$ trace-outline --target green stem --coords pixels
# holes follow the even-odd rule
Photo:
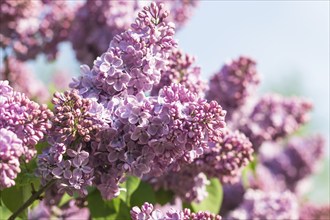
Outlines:
[[[35,200],[39,199],[42,193],[56,182],[55,181],[54,179],[52,180],[38,190],[38,191],[31,195],[31,197],[17,210],[7,219],[9,220],[13,220],[17,217],[18,217],[20,213],[30,206]]]

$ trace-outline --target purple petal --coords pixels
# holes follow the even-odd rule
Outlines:
[[[64,172],[64,176],[63,174],[64,178],[69,179],[72,177],[72,172],[69,170],[65,170]]]
[[[64,170],[58,167],[57,167],[52,170],[52,174],[57,177],[60,177],[62,175],[63,171]]]
[[[123,83],[122,82],[118,80],[118,82],[117,80],[114,84],[114,89],[117,91],[121,91],[123,88]]]

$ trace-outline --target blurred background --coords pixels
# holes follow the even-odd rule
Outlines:
[[[199,2],[199,7],[195,10],[194,15],[187,25],[178,32],[176,36],[179,42],[179,47],[185,51],[197,57],[197,62],[202,68],[203,77],[206,81],[227,61],[242,55],[250,56],[257,61],[257,67],[262,77],[261,87],[258,93],[276,92],[285,95],[305,96],[314,102],[314,110],[311,116],[311,122],[307,125],[306,132],[311,133],[322,133],[327,139],[327,158],[317,174],[310,180],[315,189],[309,196],[315,203],[329,203],[330,192],[329,179],[329,77],[329,1],[204,1]],[[50,82],[52,73],[58,70],[64,71],[74,76],[79,75],[79,65],[69,43],[61,43],[58,61],[49,64],[43,56],[39,56],[37,60],[29,63],[29,64],[45,82]],[[75,4],[76,0],[71,2]]]

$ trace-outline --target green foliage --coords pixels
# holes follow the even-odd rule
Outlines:
[[[8,219],[12,213],[8,210],[8,208],[4,206],[0,206],[0,218],[1,220],[4,219]]]
[[[126,219],[130,219],[130,213],[129,215],[130,210],[128,206],[119,197],[111,200],[109,201],[103,200],[99,191],[98,190],[94,190],[88,195],[87,199],[88,203],[88,207],[90,211],[92,218],[93,219],[102,220],[100,219],[107,220],[115,220]]]
[[[42,154],[42,152],[45,148],[49,146],[48,142],[44,141],[42,141],[38,143],[35,147],[37,151],[37,154]]]
[[[156,202],[162,205],[166,205],[164,204],[171,202],[173,200],[174,196],[173,192],[164,190],[165,189],[161,189],[155,192],[156,199]]]
[[[204,211],[208,211],[212,213],[219,213],[219,209],[220,210],[223,197],[223,193],[222,186],[218,179],[214,178],[213,177],[210,181],[210,185],[207,186],[207,188],[208,196],[201,203],[197,203],[193,202],[189,204],[185,203],[183,205],[184,208],[190,208],[193,212]]]
[[[71,196],[66,193],[65,192],[61,199],[58,205],[60,207],[61,207],[69,202],[72,198]]]
[[[123,192],[122,190],[119,196],[129,207],[131,202],[131,197],[132,195],[137,189],[140,183],[140,179],[136,177],[132,176],[128,176],[125,182],[120,185],[120,187],[124,188]]]
[[[140,206],[144,204],[144,202],[148,202],[154,204],[157,202],[155,193],[151,185],[145,182],[141,181],[138,188],[136,190],[132,195],[131,198],[131,207],[136,206]]]
[[[25,185],[21,186],[15,185],[15,186],[5,189],[1,192],[1,196],[3,204],[12,212],[14,212],[22,206],[28,199],[31,195],[31,193],[32,189],[30,185]],[[26,208],[19,216],[24,219],[27,219],[27,210]]]

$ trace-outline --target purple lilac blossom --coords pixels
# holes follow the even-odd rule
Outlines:
[[[233,184],[239,180],[242,169],[252,160],[252,156],[253,150],[252,145],[246,137],[242,133],[225,130],[224,135],[221,141],[214,143],[210,143],[208,149],[205,149],[205,152],[194,160],[191,164],[184,165],[180,171],[176,172],[171,170],[159,177],[147,178],[148,181],[153,185],[155,189],[163,188],[163,189],[172,191],[175,195],[179,196],[182,200],[189,202],[200,202],[207,196],[206,187],[209,182],[206,177],[211,178],[217,177],[224,183],[229,183]]]
[[[98,142],[97,135],[101,129],[105,129],[108,125],[108,111],[101,105],[89,99],[85,99],[78,95],[78,90],[72,90],[61,93],[56,92],[52,101],[54,105],[54,117],[51,119],[53,126],[49,133],[48,141],[51,145],[38,158],[38,175],[42,177],[43,183],[55,178],[60,186],[60,192],[66,191],[70,194],[77,192],[81,195],[86,195],[87,191],[86,187],[91,185],[94,178],[93,168],[90,162],[90,149],[91,141]]]
[[[206,93],[206,97],[208,101],[215,100],[219,102],[228,112],[228,116],[227,119],[229,120],[234,112],[244,105],[251,96],[255,94],[256,89],[260,82],[260,77],[256,69],[256,62],[248,57],[240,56],[237,60],[233,60],[222,67],[221,70],[212,77],[209,83],[209,89]]]
[[[216,102],[208,103],[187,90],[181,85],[172,84],[171,86],[162,88],[160,97],[146,97],[141,93],[135,96],[128,95],[126,98],[121,97],[113,98],[108,105],[108,109],[111,109],[111,127],[100,132],[100,143],[93,145],[91,154],[95,156],[93,160],[96,175],[95,182],[104,198],[110,198],[118,195],[119,191],[116,181],[120,181],[125,173],[141,177],[146,174],[158,176],[162,173],[171,169],[176,170],[180,169],[181,165],[190,163],[197,157],[202,154],[209,141],[218,141],[222,136],[222,130],[225,125],[224,120],[225,113]],[[114,178],[109,179],[110,175]]]
[[[22,142],[16,135],[16,134],[11,131],[1,127],[0,132],[0,186],[0,190],[11,187],[11,186],[15,185],[15,177],[16,179],[18,173],[20,173],[20,164],[19,159],[23,152],[22,151]]]
[[[35,156],[37,152],[35,146],[39,141],[43,139],[47,131],[51,126],[48,119],[52,116],[52,112],[48,109],[46,105],[40,105],[34,102],[27,98],[25,94],[18,92],[14,91],[9,85],[8,81],[0,81],[0,127],[11,131],[15,133],[18,138],[22,140],[23,152],[24,160],[29,161]]]
[[[77,139],[78,136],[83,139],[84,142],[88,142],[91,138],[91,136],[95,136],[99,131],[103,124],[95,123],[95,117],[98,112],[92,108],[94,103],[95,107],[98,104],[89,99],[84,99],[79,95],[77,90],[70,90],[63,93],[56,92],[51,102],[55,105],[54,110],[54,116],[52,120],[53,126],[53,134],[59,136],[59,142],[69,143]]]
[[[220,141],[215,144],[210,143],[209,149],[207,149],[203,155],[195,160],[194,163],[197,168],[203,172],[210,178],[215,177],[220,179],[222,183],[231,182],[233,183],[238,181],[242,170],[248,163],[252,161],[253,157],[252,155],[253,151],[252,145],[248,138],[242,133],[235,131],[226,130],[224,133],[224,138]]]
[[[9,0],[1,1],[1,23],[0,46],[3,48],[11,47],[17,59],[22,60],[34,59],[39,53],[43,53],[51,60],[55,59],[57,51],[57,45],[61,42],[67,39],[73,16],[73,10],[66,1],[49,1],[33,0],[35,1],[19,0],[15,1]]]
[[[0,80],[6,80],[7,76],[10,83],[14,90],[25,94],[31,99],[36,100],[41,103],[46,102],[50,97],[48,90],[44,83],[38,79],[36,75],[23,63],[13,57],[9,57],[6,64],[0,70]]]
[[[189,209],[185,209],[181,211],[176,210],[172,209],[169,210],[165,213],[159,210],[154,208],[152,204],[146,202],[140,208],[136,206],[132,208],[130,212],[132,220],[136,220],[140,219],[151,220],[155,219],[162,220],[221,220],[221,216],[207,212],[201,211],[194,213]]]
[[[325,205],[306,204],[305,204],[300,208],[299,220],[312,220],[310,219],[317,220],[329,220],[330,218],[330,206],[329,204]]]
[[[240,206],[229,214],[226,219],[230,220],[259,219],[271,220],[278,219],[276,220],[298,219],[299,215],[298,204],[297,200],[294,194],[290,193],[289,191],[281,192],[265,192],[258,190],[254,190],[250,189],[244,194],[244,199]]]
[[[262,143],[266,141],[275,141],[288,135],[293,133],[309,120],[309,113],[312,108],[312,104],[307,100],[295,97],[286,98],[276,94],[269,94],[262,96],[247,119],[240,126],[239,130],[245,134],[251,141],[255,150],[258,151]]]
[[[167,114],[171,120],[169,126],[169,132],[166,136],[165,143],[163,138],[158,138],[154,141],[150,140],[149,145],[158,148],[156,152],[156,161],[160,164],[170,158],[169,155],[173,155],[178,154],[173,159],[180,155],[180,161],[191,163],[198,157],[204,153],[204,150],[208,148],[208,142],[218,142],[222,139],[225,126],[224,118],[226,113],[218,103],[214,101],[207,103],[205,99],[198,98],[197,94],[192,93],[182,85],[178,84],[173,84],[170,86],[166,86],[161,89],[158,100],[160,100],[162,105],[162,111],[159,115]],[[166,143],[172,143],[167,147]]]
[[[135,95],[142,91],[147,92],[151,90],[153,85],[159,83],[161,75],[161,71],[166,69],[167,59],[172,49],[176,47],[176,43],[173,38],[174,32],[174,25],[171,23],[166,23],[164,20],[169,14],[163,10],[163,4],[157,5],[152,2],[150,6],[145,6],[142,11],[138,13],[138,17],[132,25],[130,29],[122,33],[115,36],[110,43],[108,50],[95,60],[93,68],[90,70],[88,66],[82,66],[83,75],[72,83],[71,87],[79,90],[81,95],[96,98],[100,103],[104,97],[112,97],[119,94],[127,93],[131,95]]]
[[[88,153],[88,162],[80,162],[93,169],[92,179],[93,183],[100,191],[104,198],[110,199],[119,195],[119,189],[118,184],[124,180],[125,175],[134,175],[140,177],[146,174],[158,175],[167,170],[179,170],[181,165],[190,163],[201,154],[208,146],[208,142],[218,142],[222,137],[222,131],[225,126],[224,118],[226,112],[214,101],[208,103],[181,85],[172,84],[161,89],[158,96],[147,96],[143,93],[151,91],[153,85],[159,82],[162,70],[166,69],[166,61],[172,50],[176,47],[176,43],[173,39],[174,29],[172,24],[168,24],[163,21],[169,14],[162,9],[162,4],[151,3],[151,5],[143,8],[131,29],[115,37],[111,42],[108,51],[95,60],[93,69],[82,65],[83,76],[73,82],[70,86],[78,90],[83,99],[90,99],[101,110],[99,115],[103,122],[99,131],[85,143],[81,143],[80,150]],[[67,143],[53,144],[49,151],[44,153],[45,158],[40,158],[42,170],[41,175],[48,177],[51,172],[58,178],[71,178],[69,170],[64,169],[65,165],[61,164],[56,171],[52,171],[55,162],[61,160],[66,150]],[[55,129],[59,128],[58,136],[71,142],[75,139],[80,130],[73,128],[71,108],[59,106],[60,110],[65,110],[65,114],[61,115]],[[57,155],[49,161],[48,153]],[[43,163],[47,160],[54,164]]]
[[[181,50],[177,49],[173,50],[168,59],[167,70],[161,71],[161,79],[158,85],[154,85],[150,95],[158,95],[160,89],[165,86],[169,86],[172,83],[181,84],[185,86],[189,91],[196,93],[200,96],[204,96],[204,92],[206,89],[206,84],[202,80],[200,75],[201,71],[200,67],[195,66],[195,57],[188,54],[184,54]]]
[[[294,191],[298,183],[303,179],[309,176],[314,173],[324,155],[325,147],[325,141],[322,136],[318,135],[313,136],[300,138],[296,137],[289,140],[286,147],[279,153],[271,159],[263,161],[263,163],[271,172],[276,178],[285,181],[286,187],[292,191]]]

